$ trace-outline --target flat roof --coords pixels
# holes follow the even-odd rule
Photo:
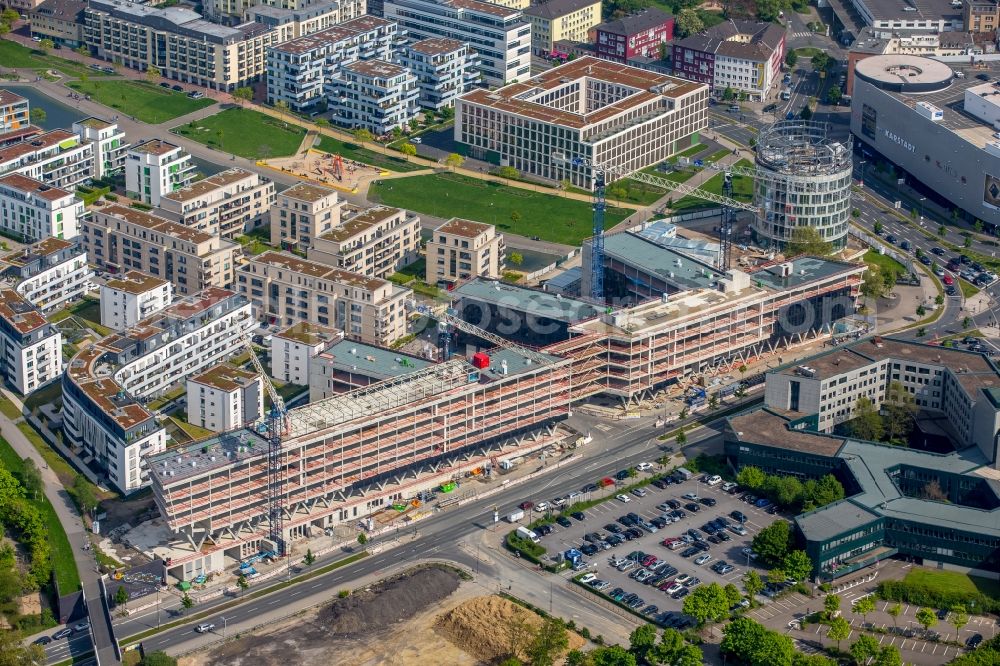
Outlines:
[[[260,374],[255,372],[235,367],[227,363],[220,363],[195,376],[190,377],[188,381],[207,386],[223,391],[230,392],[250,385],[260,379]]]
[[[529,6],[523,10],[523,14],[550,20],[565,16],[596,4],[600,4],[601,0],[548,0],[545,2]]]
[[[4,89],[0,89],[0,105],[4,106],[23,103],[28,103],[27,99],[11,91]]]
[[[170,283],[166,280],[134,270],[132,270],[108,280],[105,284],[108,288],[132,294],[141,294],[161,287]]]
[[[23,335],[28,334],[38,329],[45,327],[48,323],[35,306],[12,289],[1,289],[0,294],[0,315],[14,330]]]
[[[493,225],[468,220],[460,218],[451,218],[433,231],[468,238],[475,238],[484,233],[494,229]]]
[[[462,96],[460,100],[504,112],[521,115],[545,122],[577,129],[582,129],[633,109],[640,105],[661,98],[676,99],[706,87],[702,84],[588,56],[585,56],[546,71],[525,81],[508,85],[494,91],[478,89]],[[635,89],[631,94],[586,113],[576,113],[533,101],[539,95],[570,82],[591,79],[614,83]]]
[[[237,167],[223,171],[190,184],[178,190],[163,195],[164,198],[181,202],[186,202],[205,195],[218,189],[257,175],[256,173]]]
[[[810,512],[795,517],[796,523],[807,539],[815,541],[826,541],[846,532],[852,531],[879,519],[879,515],[848,499],[840,501]]]
[[[284,269],[304,274],[317,279],[325,279],[353,286],[364,288],[372,291],[387,285],[388,281],[378,278],[370,277],[336,268],[317,262],[303,259],[293,254],[273,251],[268,251],[252,258],[250,263],[257,263]]]
[[[805,256],[801,256],[786,262],[770,265],[748,272],[749,276],[761,286],[777,291],[782,291],[815,281],[825,279],[835,275],[849,268],[855,268],[860,265],[824,258]],[[792,269],[788,277],[782,277],[780,267],[781,263],[791,263]]]
[[[318,32],[303,36],[269,47],[276,51],[296,54],[309,52],[324,45],[338,42],[345,39],[357,37],[360,33],[347,27],[341,24]]]
[[[0,164],[16,160],[28,155],[66,143],[68,148],[68,142],[76,141],[71,147],[76,147],[80,143],[78,134],[62,129],[57,129],[31,137],[22,141],[0,149]]]
[[[408,45],[407,48],[413,51],[432,55],[436,54],[449,53],[456,51],[464,47],[465,43],[459,40],[440,37],[433,37],[420,40]]]
[[[279,196],[298,200],[313,203],[325,197],[332,195],[336,196],[338,191],[323,186],[300,182],[286,189],[279,193]]]
[[[58,253],[68,248],[73,247],[77,243],[63,239],[52,237],[48,237],[31,245],[25,246],[23,249],[10,253],[2,258],[4,262],[17,266],[23,266],[31,263],[43,257],[47,257]]]
[[[274,337],[281,338],[312,346],[344,337],[343,332],[335,328],[303,321],[301,321],[279,332],[274,334]]]
[[[66,197],[73,196],[71,192],[60,188],[47,185],[44,183],[18,173],[12,173],[4,176],[0,176],[0,184],[49,201],[56,201]]]
[[[862,59],[855,64],[856,73],[867,80],[885,84],[902,84],[906,86],[949,85],[954,77],[953,69],[947,64],[931,58],[901,54],[885,54]]]
[[[768,408],[763,408],[747,412],[728,418],[729,426],[739,441],[755,444],[798,451],[831,457],[837,454],[847,441],[843,438],[789,428],[790,419],[776,410]]]
[[[367,76],[374,77],[389,77],[398,76],[409,72],[409,70],[401,66],[382,60],[375,59],[371,60],[357,61],[344,65],[344,69],[350,71]]]
[[[111,206],[106,206],[96,209],[97,213],[119,218],[133,224],[152,230],[164,233],[165,235],[198,244],[211,241],[218,237],[140,210],[115,204]]]
[[[266,438],[249,428],[236,431],[228,431],[147,457],[150,474],[155,477],[164,486],[207,471],[224,467],[230,464],[268,455],[268,442]]]
[[[142,153],[156,155],[165,155],[171,152],[179,149],[179,146],[159,139],[150,139],[130,147],[130,152]]]
[[[666,282],[682,289],[697,289],[710,287],[724,275],[714,267],[689,256],[629,232],[605,234],[605,255],[619,258],[622,262],[639,268],[650,274],[657,275]]]
[[[507,7],[489,2],[484,2],[477,0],[441,0],[441,4],[458,9],[463,9],[499,17],[512,17],[521,13],[521,10]]]
[[[325,364],[333,369],[347,374],[352,373],[378,380],[403,376],[433,365],[432,361],[385,348],[350,340],[338,340],[326,347],[320,354]]]
[[[571,298],[538,289],[530,288],[484,278],[477,278],[461,284],[451,292],[454,299],[468,298],[472,300],[509,308],[535,316],[570,323],[592,318],[605,312],[606,306],[592,303],[579,299]]]
[[[960,22],[962,18],[962,9],[953,7],[949,0],[865,0],[864,3],[875,20],[902,20],[907,22],[945,19]]]
[[[324,234],[320,238],[342,242],[371,229],[400,213],[401,209],[396,208],[379,206],[362,211],[350,218],[343,220],[340,226]]]
[[[94,116],[90,116],[74,123],[86,127],[93,129],[107,129],[115,124]]]

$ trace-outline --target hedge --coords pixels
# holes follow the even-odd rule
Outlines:
[[[1000,601],[981,593],[970,593],[958,590],[935,589],[930,586],[901,580],[889,580],[880,582],[877,589],[877,594],[881,599],[934,608],[950,608],[955,605],[961,605],[969,610],[971,601],[975,603],[974,609],[977,613],[996,612],[1000,611]]]

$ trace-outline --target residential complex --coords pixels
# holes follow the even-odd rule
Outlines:
[[[17,173],[0,176],[0,229],[28,242],[34,242],[51,237],[70,240],[78,235],[80,221],[84,215],[84,204],[74,193],[41,182]]]
[[[478,54],[483,83],[490,86],[501,86],[514,81],[527,79],[530,75],[531,61],[531,26],[524,18],[520,9],[474,0],[384,0],[384,18],[397,22],[401,29],[405,29],[409,37],[416,40],[437,37],[452,39],[469,44]]]
[[[257,4],[249,8],[246,13],[246,21],[256,24],[273,33],[272,45],[331,28],[349,19],[361,16],[365,12],[356,13],[362,2],[355,1],[345,2],[338,0],[321,0],[305,3],[295,8],[278,7],[267,4]]]
[[[300,182],[277,194],[270,212],[270,224],[271,244],[286,249],[296,249],[304,251],[311,247],[312,240],[331,231],[340,225],[342,204],[336,190],[315,184]]]
[[[973,77],[957,79],[948,64],[932,59],[906,55],[880,55],[858,61],[854,73],[851,130],[865,152],[890,162],[924,186],[929,195],[946,207],[960,209],[968,219],[979,219],[992,226],[1000,225],[1000,145],[994,124],[1000,117],[1000,90],[991,82],[985,83]]]
[[[86,0],[45,0],[28,12],[32,37],[52,40],[54,44],[58,44],[70,48],[77,48],[84,43],[84,11],[87,6]]]
[[[993,481],[998,460],[995,434],[1000,426],[1000,372],[990,360],[979,354],[889,338],[874,337],[803,360],[800,365],[783,366],[767,374],[765,407],[728,419],[725,438],[725,454],[734,467],[755,466],[766,472],[812,478],[832,473],[843,483],[848,499],[800,515],[794,520],[821,581],[834,579],[898,554],[928,565],[1000,579],[1000,563],[995,552],[1000,535],[993,515],[1000,503]],[[858,398],[866,397],[878,405],[887,400],[891,385],[898,383],[917,403],[916,429],[921,440],[951,438],[958,453],[938,454],[901,446],[853,440],[830,432],[835,426],[850,418]],[[943,499],[928,493],[933,484]]]
[[[418,103],[420,107],[437,110],[453,107],[457,98],[474,87],[480,78],[479,58],[475,50],[467,44],[454,39],[444,38],[427,38],[405,46],[398,58],[398,62],[415,76],[419,92]]]
[[[667,48],[674,35],[674,18],[657,7],[649,7],[638,13],[596,26],[594,33],[595,54],[598,58],[624,64],[645,58],[661,59],[661,50]]]
[[[331,231],[314,238],[306,256],[311,260],[370,277],[385,278],[417,260],[420,243],[420,218],[412,212],[390,207],[377,207],[369,209],[345,211],[340,224]]]
[[[192,228],[210,234],[230,238],[245,234],[261,225],[274,202],[274,184],[257,173],[240,168],[233,168],[221,172],[162,195],[159,202],[158,214]]]
[[[1,289],[0,294],[0,373],[5,381],[20,394],[26,395],[59,376],[63,369],[61,332],[41,315],[36,306],[11,289]]]
[[[187,379],[186,393],[188,423],[216,432],[222,432],[250,426],[264,415],[264,387],[260,374],[222,363]]]
[[[57,129],[33,136],[25,140],[0,148],[0,174],[16,173],[39,181],[50,187],[75,190],[77,186],[88,182],[95,177],[94,147],[91,143],[82,141],[78,134],[62,129]]]
[[[326,85],[333,123],[350,128],[363,128],[378,136],[386,134],[397,128],[402,129],[408,128],[410,121],[416,118],[420,108],[418,102],[420,94],[416,77],[407,68],[381,60],[363,60],[344,65],[339,74]]]
[[[267,99],[271,105],[283,100],[294,111],[301,111],[311,107],[327,98],[326,84],[337,76],[344,65],[364,59],[393,60],[395,54],[403,45],[405,32],[401,33],[396,23],[373,16],[363,16],[328,29],[275,45],[267,50]]]
[[[492,91],[474,90],[457,100],[454,136],[460,150],[471,157],[514,167],[523,173],[556,182],[567,179],[575,186],[592,189],[595,175],[585,161],[631,172],[653,165],[692,145],[707,122],[708,86],[586,56],[547,71],[528,80]]]
[[[540,56],[550,56],[556,41],[567,40],[574,42],[589,42],[589,31],[601,23],[601,8],[602,4],[600,0],[549,0],[524,9],[524,15],[531,25],[531,43],[533,54]]]
[[[126,189],[128,196],[151,206],[159,206],[163,196],[186,187],[195,177],[195,167],[191,160],[191,156],[180,147],[159,139],[151,139],[130,147],[128,151],[125,165]]]
[[[3,277],[14,280],[16,292],[42,311],[54,310],[83,297],[92,287],[93,272],[88,264],[86,252],[76,242],[50,237],[2,257],[0,264]]]
[[[493,225],[456,218],[452,218],[434,230],[426,245],[426,280],[428,284],[452,284],[477,277],[499,278],[504,267],[505,247],[503,236],[497,234]]]
[[[126,141],[124,132],[114,123],[95,117],[89,117],[73,123],[72,130],[79,135],[82,141],[91,145],[93,152],[93,165],[92,178],[99,179],[120,173],[124,169],[126,157],[129,145]]]
[[[673,71],[678,76],[709,85],[714,95],[721,96],[726,90],[745,95],[751,100],[762,101],[780,86],[781,70],[784,63],[786,27],[772,23],[758,23],[732,19],[673,43],[672,50]]]
[[[166,280],[148,275],[136,270],[131,270],[104,282],[100,288],[101,324],[115,331],[123,331],[136,326],[142,320],[152,316],[168,307],[173,300],[173,284]]]
[[[243,338],[259,326],[252,317],[250,305],[244,297],[225,289],[209,288],[196,295],[185,298],[122,333],[116,333],[76,354],[63,378],[64,430],[71,446],[80,447],[106,471],[109,481],[119,490],[127,493],[138,489],[148,481],[147,456],[163,451],[166,443],[164,431],[149,412],[135,401],[161,395],[171,386],[241,351]]]
[[[106,205],[94,208],[92,216],[82,225],[82,240],[91,262],[100,267],[117,273],[133,270],[171,281],[178,295],[185,296],[199,292],[209,287],[231,288],[235,283],[234,272],[242,250],[237,243],[208,234],[136,209],[117,205]]]
[[[272,335],[270,346],[271,356],[271,375],[278,381],[304,386],[308,386],[311,370],[317,356],[332,342],[344,339],[343,332],[337,329],[310,323],[303,321]]]
[[[15,93],[5,90],[0,90],[0,147],[20,141],[26,137],[42,132],[39,128],[32,126],[30,120],[30,105],[27,99]]]
[[[995,0],[962,0],[962,23],[964,31],[975,34],[994,34],[1000,26],[1000,4]]]
[[[256,317],[279,326],[287,326],[304,321],[343,330],[347,338],[387,346],[407,333],[405,303],[412,295],[412,291],[382,279],[364,276],[285,253],[266,252],[251,259],[238,270],[239,291],[252,302]]]

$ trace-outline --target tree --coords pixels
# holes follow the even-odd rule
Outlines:
[[[363,546],[368,542],[368,538],[366,534],[362,532],[358,534],[357,541],[358,543]]]
[[[71,492],[82,512],[87,513],[93,512],[97,507],[98,503],[92,486],[88,480],[81,474],[77,474],[74,479]]]
[[[47,659],[43,647],[39,645],[22,645],[20,632],[6,629],[0,632],[0,666],[41,666],[47,663]]]
[[[314,122],[314,126],[321,128],[326,128],[330,127],[330,123],[327,119],[323,118],[317,118]]]
[[[713,393],[710,397],[708,403],[709,409],[713,410],[717,409],[719,405],[719,398],[717,393]]]
[[[723,589],[726,595],[727,602],[730,608],[734,607],[743,600],[743,596],[734,583],[727,583]]]
[[[721,646],[722,653],[733,656],[738,660],[750,666],[792,666],[794,647],[791,638],[767,629],[762,625],[747,617],[738,617],[723,628],[724,637]]]
[[[824,600],[824,609],[828,616],[831,616],[840,609],[841,597],[836,594],[827,594]]]
[[[856,402],[854,415],[849,424],[849,428],[851,435],[859,439],[870,441],[882,441],[884,433],[884,428],[882,420],[872,401],[866,397],[860,397]]]
[[[801,581],[806,579],[813,570],[813,563],[804,550],[794,550],[789,552],[782,562],[782,567],[787,576],[796,581]]]
[[[685,446],[687,442],[687,436],[685,432],[685,428],[683,426],[678,429],[677,434],[675,438],[675,443],[679,448]]]
[[[854,614],[862,616],[863,625],[865,624],[867,615],[875,611],[875,602],[873,597],[869,596],[865,596],[855,601],[852,606],[852,611]]]
[[[861,293],[867,298],[876,299],[885,295],[887,288],[883,274],[882,267],[873,264],[866,267],[864,275],[864,280],[861,289]]]
[[[731,101],[736,98],[736,93],[731,87],[727,86],[724,90],[721,98],[725,101]]]
[[[967,316],[963,318],[963,322],[962,323],[963,329],[968,329],[972,327],[973,321],[970,316]]]
[[[307,551],[303,560],[306,565],[312,565],[316,560],[316,556],[312,553],[311,548],[307,548]]]
[[[879,641],[867,634],[861,634],[858,639],[851,645],[850,650],[851,655],[855,661],[860,666],[864,666],[869,661],[877,656],[879,649]]]
[[[37,45],[39,50],[46,54],[54,48],[54,43],[52,39],[45,38],[38,42]]]
[[[873,666],[902,666],[903,662],[898,648],[892,645],[888,645],[881,648],[872,665]]]
[[[777,585],[783,583],[787,579],[787,575],[783,569],[776,567],[770,570],[767,575],[767,580],[770,585]]]
[[[366,142],[369,142],[373,140],[372,133],[368,129],[364,128],[357,128],[352,133],[354,138],[360,145],[363,148]]]
[[[811,120],[813,113],[811,109],[807,103],[802,108],[799,113],[800,119],[807,120]]]
[[[753,607],[756,603],[755,596],[764,590],[764,582],[758,573],[754,570],[748,570],[741,579],[748,598]]]
[[[524,259],[522,254],[518,252],[512,252],[510,256],[508,257],[508,261],[513,265],[518,266],[522,265]]]
[[[32,124],[40,125],[46,121],[47,117],[47,112],[43,109],[39,107],[33,107],[30,112],[30,119]]]
[[[20,479],[26,495],[32,499],[36,499],[43,488],[43,484],[41,472],[32,458],[23,458],[23,468],[21,472]]]
[[[944,296],[941,294],[937,294],[934,300],[936,305],[940,305],[939,306],[944,304]]]
[[[279,113],[279,118],[280,116],[283,120],[290,111],[290,107],[288,103],[282,100],[278,100],[274,106],[275,110]]]
[[[560,181],[559,185],[560,189],[564,192],[568,192],[572,184],[570,180],[565,178]]]
[[[452,153],[447,156],[445,161],[447,166],[454,170],[461,167],[465,163],[465,158],[461,155],[457,153]]]
[[[829,55],[824,52],[819,52],[811,57],[811,63],[814,70],[817,71],[828,70],[833,64],[833,62]]]
[[[679,651],[674,654],[672,662],[664,662],[676,666],[701,666],[704,662],[704,656],[702,650],[696,646],[691,644],[684,644]]]
[[[250,87],[239,87],[233,91],[232,96],[242,108],[244,103],[248,103],[252,101],[253,97],[253,89]]]
[[[790,68],[794,68],[797,63],[798,59],[797,53],[793,50],[789,50],[786,54],[785,61],[786,65]]]
[[[139,662],[139,666],[177,666],[177,660],[174,658],[161,651],[154,651],[146,654],[144,658]]]
[[[497,174],[498,176],[507,180],[511,180],[516,179],[520,176],[520,172],[515,168],[511,166],[503,166],[498,169]]]
[[[797,227],[793,230],[791,238],[786,247],[785,254],[790,257],[806,254],[810,255],[823,256],[830,255],[833,249],[832,244],[823,240],[818,229],[814,227]]]
[[[827,91],[826,97],[827,103],[836,105],[842,98],[842,89],[838,86],[831,86]]]
[[[241,591],[241,596],[245,595],[245,591],[249,588],[249,583],[247,577],[241,573],[237,579],[237,583]]]
[[[913,427],[915,416],[917,412],[917,408],[914,396],[906,388],[900,381],[892,381],[889,387],[886,399],[882,406],[885,415],[886,435],[890,442],[900,438],[905,438]]]
[[[154,65],[151,65],[146,68],[145,75],[146,80],[150,83],[155,83],[161,76],[161,70]]]
[[[837,642],[837,650],[840,650],[841,641],[847,638],[851,632],[851,625],[841,616],[833,619],[830,623],[829,629],[827,633],[827,637]]]
[[[516,227],[517,224],[522,218],[521,214],[516,210],[511,212],[510,219],[512,224],[512,228]]]
[[[655,649],[657,636],[656,627],[650,624],[644,624],[634,629],[630,635],[629,640],[630,645],[629,652],[634,655],[638,663],[648,663],[651,652]]]
[[[406,156],[408,162],[410,157],[416,156],[417,152],[416,146],[411,143],[407,142],[402,144],[400,150],[404,156]]]
[[[114,597],[116,607],[117,606],[125,606],[129,598],[128,592],[123,586],[119,585]]]
[[[783,6],[782,0],[757,0],[755,4],[758,18],[763,21],[767,22],[771,22],[776,20],[782,10]]]
[[[606,647],[599,647],[589,654],[592,666],[637,666],[637,662],[634,656],[622,647],[617,645]]]
[[[915,312],[918,317],[923,317],[926,313],[926,309],[923,304],[919,304]]]
[[[539,628],[527,650],[530,666],[550,666],[556,657],[568,647],[568,635],[565,623],[559,618],[547,618]]]
[[[194,606],[194,600],[185,592],[181,599],[181,604],[184,610],[188,610]]]
[[[739,485],[755,490],[763,487],[767,479],[767,475],[759,468],[754,466],[746,466],[741,469],[737,475],[736,480]]]
[[[675,22],[675,31],[679,32],[681,37],[685,37],[700,32],[704,29],[704,24],[702,20],[695,10],[691,8],[684,8],[678,15]]]
[[[83,56],[87,56],[90,54],[89,50],[86,45],[82,45],[76,49],[75,50],[77,53]]]
[[[902,614],[903,608],[900,603],[897,603],[887,608],[886,611],[892,619],[895,630],[897,626],[898,617]]]
[[[960,634],[961,630],[969,621],[969,616],[964,607],[959,604],[955,604],[951,608],[948,614],[948,622],[954,626],[957,634]]]
[[[916,613],[916,621],[923,626],[925,631],[929,631],[929,629],[937,623],[937,618],[933,610],[926,607],[921,607]]]
[[[590,655],[579,650],[571,650],[566,657],[566,666],[593,666],[593,661]]]
[[[764,486],[765,492],[768,495],[778,504],[782,506],[792,506],[800,501],[803,493],[803,485],[801,481],[795,477],[778,475],[769,475]]]
[[[947,235],[947,231],[948,231],[946,226],[942,224],[943,225],[939,225],[938,230],[938,235],[943,238]]]
[[[683,609],[684,613],[695,619],[700,625],[709,622],[717,622],[728,617],[730,605],[725,592],[716,582],[706,586],[699,586],[690,594],[684,598]]]
[[[787,520],[777,520],[759,532],[752,540],[752,547],[764,564],[773,566],[782,562],[790,549],[792,541],[792,535]]]

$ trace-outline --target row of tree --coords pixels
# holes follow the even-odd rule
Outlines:
[[[51,552],[45,520],[34,501],[41,491],[42,485],[40,472],[32,460],[25,458],[19,480],[6,467],[0,467],[0,521],[24,546],[30,557],[30,576],[24,577],[24,588],[29,589],[37,589],[48,583],[52,571]]]
[[[806,552],[794,548],[795,542],[789,523],[784,520],[776,520],[772,524],[758,532],[752,540],[752,547],[759,561],[772,569],[769,578],[770,582],[778,583],[790,578],[796,581],[801,581],[807,578],[813,569],[812,563]]]
[[[809,511],[845,498],[844,486],[832,475],[828,474],[818,479],[808,479],[804,481],[790,475],[771,475],[754,466],[748,466],[741,469],[736,478],[740,485],[768,498],[780,506],[797,512]]]
[[[630,645],[628,649],[617,645],[597,648],[588,652],[573,650],[566,656],[566,666],[699,666],[703,663],[703,654],[699,648],[686,642],[682,634],[673,629],[665,629],[657,642],[657,628],[647,624],[637,628],[630,634]]]

